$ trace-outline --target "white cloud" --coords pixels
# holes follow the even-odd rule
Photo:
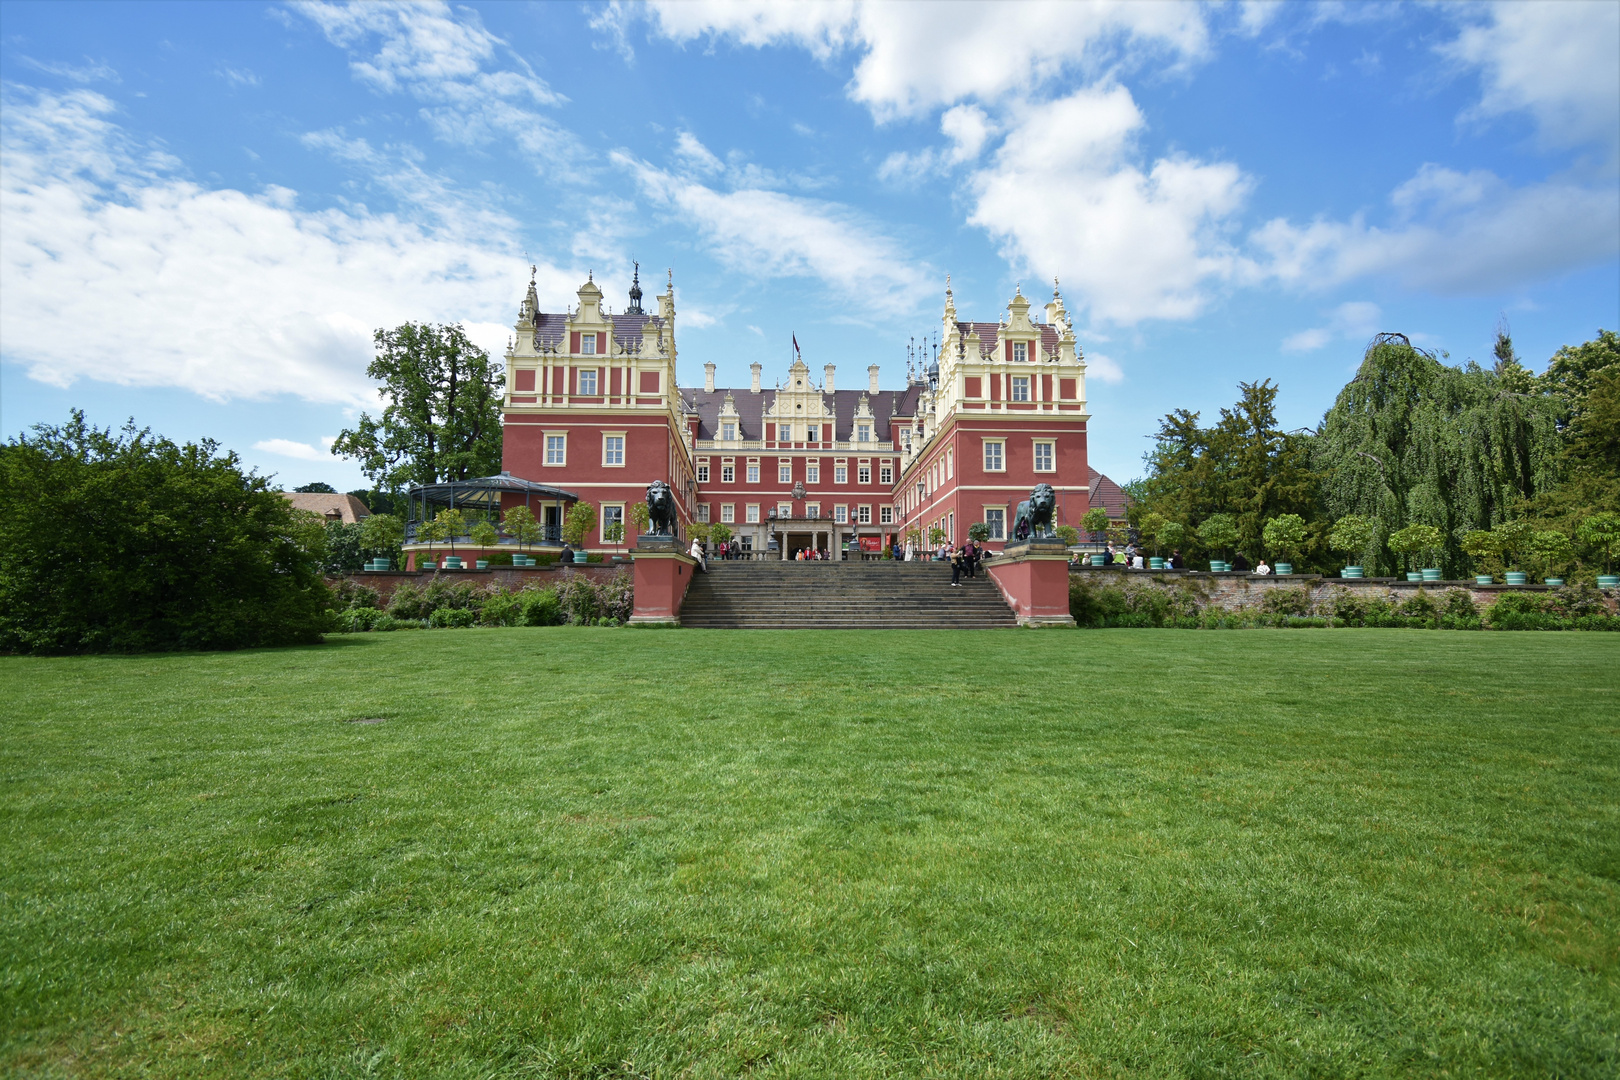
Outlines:
[[[976,160],[995,131],[995,125],[982,109],[974,105],[960,105],[945,111],[941,119],[941,130],[952,143],[948,148],[928,148],[916,153],[898,152],[889,155],[878,169],[879,179],[892,183],[910,183],[934,174],[947,172],[954,167]]]
[[[221,66],[216,72],[230,87],[259,86],[261,79],[249,69],[226,66]]]
[[[1471,15],[1482,10],[1488,17],[1464,28],[1456,40],[1439,47],[1443,56],[1480,71],[1483,94],[1471,114],[1479,119],[1523,111],[1535,118],[1542,143],[1559,148],[1597,146],[1611,169],[1620,161],[1620,66],[1615,57],[1620,35],[1620,5],[1608,0],[1593,2],[1564,1],[1556,3],[1495,3],[1486,8],[1468,6],[1458,9]]]
[[[23,365],[31,377],[60,386],[84,377],[129,385],[181,387],[218,400],[288,393],[308,400],[372,406],[375,398],[364,371],[372,353],[372,329],[411,320],[468,321],[470,334],[485,348],[504,349],[507,322],[524,287],[521,255],[509,247],[519,228],[478,206],[458,211],[446,185],[424,176],[419,184],[435,202],[419,221],[358,206],[314,212],[299,208],[297,192],[273,187],[258,193],[204,188],[184,177],[177,161],[139,145],[111,120],[113,102],[87,89],[58,95],[9,86],[0,119],[3,168],[0,179],[0,331],[6,361]],[[542,266],[540,287],[558,300],[572,293],[577,274]]]
[[[711,175],[722,173],[725,169],[724,163],[705,146],[689,131],[682,130],[678,132],[675,156],[689,169],[696,172]]]
[[[759,277],[813,277],[862,310],[913,308],[926,291],[922,270],[878,224],[842,205],[751,187],[722,192],[690,174],[662,170],[620,151],[612,159],[631,173],[648,199],[677,211],[702,236],[714,257],[729,268]]]
[[[254,444],[254,449],[284,457],[294,458],[302,460],[328,462],[332,461],[331,448],[335,441],[335,437],[322,437],[322,447],[318,448],[307,443],[278,438],[259,441]]]
[[[1123,382],[1126,376],[1119,363],[1107,355],[1099,353],[1087,353],[1085,357],[1087,368],[1087,376],[1111,385]]]
[[[457,145],[480,145],[508,140],[539,166],[560,176],[569,175],[583,152],[573,135],[530,106],[551,106],[565,102],[505,41],[485,30],[475,12],[433,0],[415,4],[333,3],[298,0],[292,6],[316,24],[332,43],[349,51],[354,75],[381,93],[407,93],[422,103],[420,114],[441,141]]]
[[[103,81],[115,83],[122,82],[118,72],[104,62],[95,61],[86,57],[84,65],[75,65],[64,62],[44,62],[25,56],[20,58],[23,64],[30,68],[80,83]]]
[[[1319,349],[1335,339],[1365,339],[1378,332],[1382,311],[1376,303],[1363,301],[1354,301],[1341,304],[1331,312],[1328,326],[1308,329],[1289,336],[1282,343],[1282,350],[1292,352],[1307,352]]]
[[[1387,227],[1369,224],[1364,213],[1345,221],[1315,220],[1303,226],[1277,218],[1256,229],[1250,240],[1264,258],[1265,273],[1289,284],[1322,289],[1374,274],[1392,276],[1406,286],[1444,294],[1489,293],[1612,258],[1620,248],[1620,204],[1612,188],[1588,187],[1560,179],[1514,188],[1487,171],[1464,173],[1429,164],[1390,195],[1396,218]]]
[[[1224,238],[1223,227],[1242,205],[1251,183],[1235,165],[1166,157],[1143,167],[1133,157],[1133,138],[1144,122],[1128,90],[1117,87],[1084,90],[1050,103],[1026,109],[989,165],[971,178],[977,199],[968,222],[981,226],[1001,241],[1004,256],[1041,277],[1058,276],[1095,319],[1128,325],[1146,318],[1191,318],[1207,303],[1209,286],[1245,272],[1245,262]]]
[[[882,119],[920,114],[972,98],[987,102],[1027,93],[1069,71],[1102,72],[1144,54],[1161,54],[1178,63],[1202,57],[1208,50],[1208,33],[1200,6],[1184,3],[1145,3],[1105,0],[1090,3],[1046,2],[987,4],[968,1],[920,4],[859,2],[783,3],[766,0],[656,0],[644,9],[656,31],[681,44],[705,37],[752,47],[787,45],[801,47],[822,60],[848,49],[861,52],[848,93]],[[620,5],[614,16],[621,26],[644,10]]]

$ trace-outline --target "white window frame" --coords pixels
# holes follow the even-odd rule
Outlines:
[[[820,442],[820,425],[808,425],[807,432],[807,442]]]
[[[760,481],[760,465],[758,460],[749,460],[746,465],[746,483],[753,484],[758,484]]]
[[[1028,402],[1030,398],[1030,376],[1010,376],[1009,400],[1013,402]]]
[[[848,523],[848,506],[841,504],[834,505],[834,522],[841,524]]]
[[[947,447],[945,457],[945,479],[948,480],[954,477],[954,452],[953,448]]]
[[[868,504],[863,504],[857,507],[857,524],[872,524],[872,507]]]
[[[997,472],[1004,473],[1006,469],[1005,439],[983,439],[983,464],[985,472]],[[992,463],[992,448],[994,448],[994,463]]]
[[[708,523],[710,520],[711,509],[709,503],[701,503],[697,505],[697,520],[702,523]]]
[[[567,432],[548,431],[543,433],[545,450],[544,463],[545,467],[562,467],[567,465]],[[559,440],[559,446],[553,447],[553,439]],[[556,451],[556,457],[554,461],[554,451]]]
[[[893,466],[892,462],[885,461],[880,463],[879,472],[880,483],[887,485],[892,485],[893,481]]]
[[[722,523],[730,524],[735,522],[735,504],[729,503],[723,503],[720,507],[720,519]]]
[[[862,485],[870,485],[872,473],[870,463],[858,465],[857,470],[857,482]]]
[[[835,462],[834,471],[834,483],[839,484],[846,484],[848,481],[848,468],[847,463],[839,463]]]
[[[580,355],[591,356],[599,355],[596,350],[597,336],[595,332],[581,332]]]
[[[602,503],[599,527],[599,537],[602,543],[612,543],[607,538],[607,530],[612,521],[616,520],[627,525],[624,502],[618,503]],[[630,538],[627,531],[620,543]],[[616,518],[613,513],[609,511],[616,511]]]
[[[738,424],[734,421],[726,421],[721,423],[721,437],[722,441],[737,441]]]
[[[778,442],[788,443],[792,442],[792,435],[791,424],[778,424]]]
[[[879,524],[894,524],[895,518],[895,508],[890,505],[885,505],[880,508]]]
[[[856,441],[862,443],[867,443],[872,441],[872,425],[864,423],[856,425]]]
[[[1006,506],[988,507],[984,508],[984,522],[990,529],[990,540],[1005,540]]]
[[[708,483],[710,476],[710,467],[707,461],[699,463],[696,467],[697,475],[696,479],[698,483]]]
[[[1034,439],[1032,445],[1034,467],[1033,471],[1040,473],[1056,472],[1056,465],[1055,440],[1049,439]],[[1045,450],[1048,456],[1048,463],[1043,467],[1041,463],[1042,450]]]
[[[602,463],[604,467],[625,467],[626,432],[620,431],[605,431],[602,433],[603,439],[603,456]],[[618,444],[617,451],[618,461],[613,461],[611,444],[615,439]]]
[[[778,519],[791,519],[792,513],[792,507],[790,502],[779,502],[776,507]]]
[[[791,461],[783,462],[778,461],[778,483],[792,483],[792,466]]]
[[[812,503],[806,502],[806,516],[810,519],[819,519],[819,515],[820,503]]]
[[[721,483],[730,484],[735,482],[735,467],[734,463],[722,463],[721,470]]]
[[[579,368],[577,372],[577,396],[599,396],[599,369],[593,368]],[[585,382],[588,375],[591,387],[589,390],[585,389]]]
[[[760,504],[747,504],[745,508],[745,523],[752,524],[759,524],[761,515],[760,513],[761,509]]]
[[[820,483],[820,468],[819,461],[814,462],[807,462],[806,469],[806,482],[812,484]]]
[[[1013,362],[1018,363],[1023,363],[1028,362],[1028,343],[1024,342],[1013,342]]]

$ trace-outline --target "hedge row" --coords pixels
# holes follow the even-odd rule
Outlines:
[[[1213,604],[1195,583],[1130,582],[1121,586],[1100,584],[1085,575],[1070,575],[1070,610],[1078,625],[1085,628],[1152,627],[1195,629],[1354,627],[1477,630],[1620,630],[1620,616],[1610,614],[1602,593],[1588,585],[1572,585],[1546,593],[1506,593],[1480,611],[1468,590],[1454,588],[1434,593],[1421,589],[1400,601],[1368,597],[1362,592],[1338,587],[1315,599],[1306,587],[1268,589],[1258,605],[1234,611]]]
[[[632,614],[632,588],[630,574],[619,574],[607,582],[598,583],[585,576],[569,574],[560,583],[543,585],[531,583],[519,590],[504,589],[493,583],[481,587],[468,580],[445,580],[436,575],[423,587],[407,581],[396,587],[384,607],[377,589],[345,580],[335,591],[339,606],[335,617],[340,633],[425,628],[460,628],[481,626],[623,625]]]

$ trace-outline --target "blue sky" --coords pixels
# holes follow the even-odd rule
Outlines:
[[[1120,480],[1135,476],[1157,417],[1178,406],[1214,413],[1245,379],[1275,378],[1286,426],[1317,423],[1375,331],[1398,330],[1454,359],[1486,358],[1500,317],[1530,365],[1620,322],[1620,4],[761,4],[688,2],[672,4],[6,4],[0,51],[4,147],[0,218],[0,433],[9,436],[81,406],[99,424],[136,420],[174,438],[214,437],[285,482],[361,486],[360,473],[323,446],[375,399],[364,377],[372,329],[408,320],[460,321],[492,353],[503,348],[533,260],[546,309],[561,309],[589,270],[622,307],[634,258],[651,286],[675,272],[682,383],[695,384],[709,359],[736,385],[755,359],[779,375],[795,333],[812,368],[835,362],[847,387],[878,362],[886,386],[903,382],[908,342],[936,331],[948,273],[962,318],[995,319],[1017,284],[1042,301],[1058,276],[1089,362],[1092,463]]]

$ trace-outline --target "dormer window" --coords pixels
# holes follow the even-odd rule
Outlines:
[[[1013,358],[1014,362],[1024,363],[1028,361],[1028,344],[1024,342],[1015,342],[1013,345]]]
[[[1026,402],[1030,400],[1030,378],[1026,376],[1012,376],[1010,378],[1011,390],[1010,399],[1015,402]]]
[[[792,430],[789,424],[783,424],[779,426],[778,442],[792,442]]]
[[[819,441],[819,427],[816,425],[810,425],[807,430],[807,441],[814,443]]]
[[[721,440],[732,441],[737,438],[737,424],[730,422],[722,423],[721,432]]]
[[[865,424],[857,425],[857,441],[864,443],[872,441],[872,430],[870,425]]]
[[[597,371],[593,369],[579,371],[578,379],[579,393],[582,396],[595,396],[597,392]]]
[[[596,334],[582,334],[580,351],[582,355],[596,355]]]

